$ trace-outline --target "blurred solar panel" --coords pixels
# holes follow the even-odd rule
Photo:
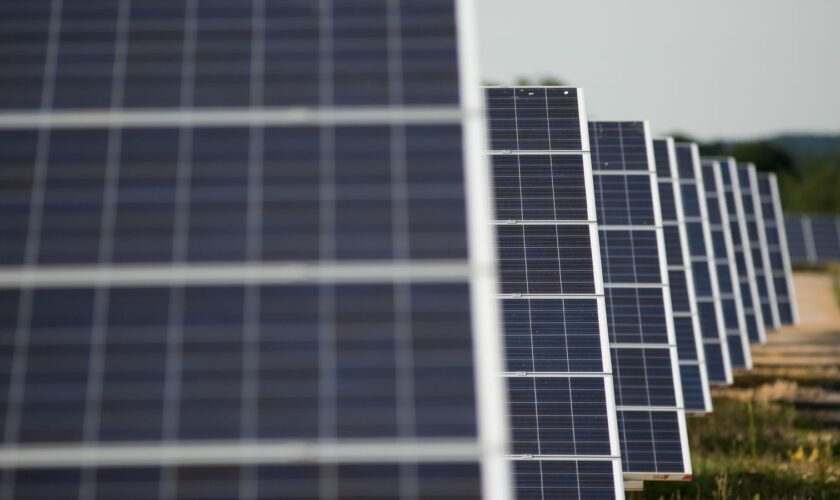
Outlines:
[[[740,185],[737,172],[737,164],[733,158],[723,158],[719,160],[721,164],[721,176],[729,219],[730,234],[732,241],[737,274],[746,323],[748,338],[750,342],[760,342],[765,330],[764,323],[756,281],[752,253],[749,248],[749,239],[742,200],[740,194]]]
[[[0,337],[3,342],[3,438],[0,450],[3,498],[335,498],[508,497],[503,393],[489,223],[489,184],[482,146],[481,99],[465,34],[472,32],[464,2],[434,0],[286,2],[282,1],[149,0],[112,2],[67,0],[48,2],[5,2],[0,8],[0,146],[0,193],[4,242],[0,257]]]
[[[789,256],[792,262],[801,264],[806,263],[815,263],[816,257],[811,236],[810,222],[808,216],[786,213],[784,215],[785,230],[787,238]]]
[[[821,264],[840,261],[840,217],[812,214],[813,215],[784,214],[787,240],[791,260],[796,263]]]
[[[719,290],[717,267],[714,262],[714,251],[712,245],[708,211],[698,149],[696,144],[676,143],[676,154],[678,171],[688,238],[688,243],[702,335],[709,381],[718,384],[732,383],[732,371],[722,305]]]
[[[781,324],[793,324],[798,323],[798,312],[794,292],[791,266],[784,223],[782,217],[782,213],[777,181],[775,174],[769,173],[758,173],[758,185],[768,249],[769,259]]]
[[[808,219],[815,257],[815,260],[819,262],[830,262],[840,260],[840,217],[836,217],[825,215],[810,215]]]
[[[751,369],[752,365],[748,334],[737,270],[736,258],[732,241],[729,215],[725,192],[723,186],[720,160],[708,160],[704,158],[701,162],[708,213],[714,259],[718,274],[718,283],[731,362],[733,367]]]
[[[507,365],[505,378],[508,383],[516,486],[519,498],[575,497],[579,498],[623,496],[623,487],[612,375],[599,256],[598,237],[582,89],[551,87],[490,87],[485,89],[495,194],[501,300]]]
[[[615,376],[616,399],[623,467],[626,479],[690,479],[691,467],[685,425],[685,417],[667,267],[666,254],[652,141],[646,122],[589,122],[589,130],[595,186],[595,192],[611,351]]]
[[[677,171],[675,146],[672,138],[653,139],[653,148],[657,174],[668,270],[669,282],[682,390],[686,412],[707,413],[712,411],[712,407],[694,284],[681,192]]]
[[[750,241],[757,285],[765,327],[777,329],[780,325],[780,317],[775,295],[775,290],[764,224],[756,171],[754,165],[739,162],[737,165],[738,175],[747,226],[748,236]],[[766,334],[761,332],[761,342],[766,341]]]

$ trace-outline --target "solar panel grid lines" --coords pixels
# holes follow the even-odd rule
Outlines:
[[[769,259],[771,266],[781,324],[798,324],[799,317],[792,277],[792,270],[784,221],[782,214],[777,178],[774,173],[758,173],[758,182],[767,236]]]
[[[674,312],[675,332],[681,375],[681,382],[686,413],[704,415],[712,412],[712,405],[695,292],[682,199],[677,168],[675,147],[673,138],[653,139],[661,206],[672,301]]]
[[[591,168],[585,132],[585,106],[581,89],[562,87],[486,87],[489,150],[493,171],[499,253],[500,300],[503,310],[507,366],[504,377],[509,384],[513,441],[513,461],[519,498],[612,496],[623,497],[623,489],[611,363],[609,352]]]
[[[659,196],[651,136],[647,122],[590,122],[589,127],[605,289],[615,384],[624,477],[631,480],[682,480],[690,477],[691,471],[685,423],[685,414],[678,361]]]
[[[765,230],[756,169],[753,164],[738,162],[738,169],[740,178],[746,217],[753,255],[753,260],[756,271],[757,283],[763,316],[766,328],[778,329],[781,323],[777,304],[767,241],[767,234]],[[767,340],[763,337],[762,342]]]
[[[689,237],[689,244],[696,295],[703,339],[708,377],[711,384],[731,384],[733,380],[732,367],[725,332],[725,325],[716,267],[713,261],[714,251],[712,245],[708,210],[704,194],[704,187],[698,146],[693,143],[676,143],[677,162],[687,230]]]
[[[502,368],[490,193],[474,33],[472,0],[289,3],[267,0],[233,3],[202,1],[55,1],[1,6],[0,25],[17,35],[0,48],[0,124],[0,201],[16,218],[0,217],[0,230],[13,242],[0,250],[0,330],[7,348],[1,454],[3,498],[119,498],[113,476],[131,477],[138,498],[189,498],[211,483],[226,498],[270,498],[280,495],[279,482],[302,498],[365,497],[511,497],[505,393],[498,375]]]
[[[704,176],[704,185],[710,217],[710,228],[712,235],[713,248],[718,274],[721,300],[724,311],[724,321],[727,331],[727,337],[732,365],[737,368],[752,369],[752,364],[747,327],[739,283],[726,195],[723,185],[721,161],[703,158],[701,164]]]

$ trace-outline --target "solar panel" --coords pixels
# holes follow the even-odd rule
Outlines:
[[[505,379],[508,385],[516,488],[519,498],[575,497],[584,498],[624,496],[611,363],[609,356],[603,284],[601,273],[591,165],[582,89],[558,87],[488,87],[486,92],[490,150],[495,194],[500,283],[506,358]]]
[[[626,479],[690,479],[691,469],[685,424],[685,416],[677,351],[658,188],[651,136],[646,122],[589,122],[589,128],[607,315],[614,372],[619,436],[622,449],[622,462]]]
[[[752,253],[749,249],[749,239],[741,196],[737,195],[740,191],[740,184],[738,178],[736,161],[732,157],[719,159],[721,166],[721,177],[725,196],[727,213],[729,217],[730,234],[732,241],[738,281],[740,285],[741,296],[749,341],[759,343],[764,335],[765,328],[756,281]]]
[[[795,263],[812,263],[816,262],[816,257],[811,236],[811,231],[809,219],[807,216],[785,213],[784,216],[785,232],[787,237],[787,241],[790,260]]]
[[[672,138],[653,139],[653,148],[657,174],[668,270],[669,284],[674,320],[675,333],[680,369],[680,375],[685,411],[704,414],[712,411],[712,406],[693,278],[681,192],[677,171],[675,146]]]
[[[784,223],[782,217],[781,205],[776,175],[771,173],[758,173],[758,186],[766,236],[771,273],[775,288],[777,305],[782,324],[793,324],[798,323],[798,314],[792,278],[792,272],[788,249]]]
[[[0,259],[0,319],[3,438],[0,453],[2,498],[378,498],[507,498],[509,493],[504,396],[494,282],[489,180],[483,147],[483,123],[467,1],[440,0],[284,2],[279,1],[153,0],[115,2],[58,0],[50,2],[5,2],[0,8],[0,67],[0,194],[4,243]]]
[[[679,176],[688,240],[689,251],[691,258],[696,297],[706,360],[707,375],[711,384],[732,384],[732,367],[730,359],[722,306],[711,238],[711,234],[698,148],[696,144],[685,143],[676,143],[677,172]]]
[[[810,215],[808,219],[815,258],[819,262],[828,262],[840,260],[840,218],[826,215]]]
[[[702,169],[714,258],[714,262],[718,273],[718,283],[731,362],[733,367],[751,369],[752,365],[747,328],[737,270],[737,266],[732,242],[730,223],[721,172],[721,162],[714,160],[701,159]]]
[[[775,291],[762,212],[756,170],[754,165],[739,162],[737,166],[739,181],[745,213],[748,235],[750,241],[757,285],[765,327],[776,329],[780,328],[780,318],[775,296]],[[763,332],[761,342],[766,341]]]

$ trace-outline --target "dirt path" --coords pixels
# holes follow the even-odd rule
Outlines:
[[[834,293],[831,278],[827,273],[794,273],[794,282],[801,319],[800,324],[769,333],[767,345],[752,345],[754,368],[751,372],[737,372],[735,388],[757,388],[766,398],[791,402],[804,414],[830,425],[840,425],[840,311]]]

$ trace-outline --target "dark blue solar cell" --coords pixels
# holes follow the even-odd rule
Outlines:
[[[657,238],[655,230],[600,230],[600,240],[602,264],[605,283],[661,283],[663,279],[660,262]]]
[[[650,343],[667,343],[667,329],[666,312],[664,306],[662,289],[626,288],[607,288],[605,291],[609,333],[611,342]]]
[[[612,347],[611,352],[613,369],[616,376],[615,381],[616,404],[620,406],[673,406],[677,403],[675,399],[674,376],[672,370],[670,349],[666,348],[646,348]]]
[[[645,171],[649,170],[647,145],[645,138],[645,130],[643,122],[589,122],[590,144],[593,151],[592,157],[593,167],[596,171]]]
[[[803,218],[793,215],[785,214],[784,219],[789,253],[790,257],[793,262],[804,262],[809,261],[805,234],[803,228]]]
[[[659,183],[659,196],[663,222],[664,221],[677,221],[678,217],[675,197],[673,185],[670,181]],[[681,213],[679,217],[683,217]]]
[[[572,155],[492,155],[491,159],[493,166],[493,180],[495,189],[496,219],[501,220],[586,220],[588,216],[582,156]]]
[[[708,257],[706,247],[706,236],[701,222],[687,222],[686,225],[688,240],[689,251],[692,256],[701,257]]]
[[[508,383],[513,452],[520,454],[595,455],[599,454],[606,455],[610,450],[604,382],[602,378],[567,378],[561,377],[541,378],[511,377],[506,379]]]
[[[671,158],[669,154],[669,143],[667,140],[659,139],[653,139],[653,150],[657,176],[660,180],[665,179],[669,179],[672,177],[671,162]],[[670,181],[666,183],[670,185]]]
[[[691,317],[674,317],[675,335],[677,342],[677,352],[680,360],[697,360],[698,356],[697,347],[694,334],[694,323]],[[687,383],[683,379],[684,387]]]
[[[838,223],[838,218],[826,216],[810,216],[811,232],[813,236],[814,247],[816,255],[817,261],[831,261],[840,259],[840,223]]]
[[[549,372],[598,372],[603,370],[603,361],[600,340],[600,328],[596,300],[525,300],[502,300],[505,330],[505,346],[508,371]]]
[[[666,225],[663,229],[665,242],[666,258],[668,265],[673,266],[684,266],[682,248],[682,242],[680,234],[680,227],[675,225]]]
[[[513,89],[490,88],[486,90],[486,100],[491,150],[580,150],[582,145],[577,90],[573,88],[520,87]]]
[[[691,312],[691,305],[686,273],[684,269],[675,270],[669,271],[669,284],[672,309],[676,312]]]
[[[604,225],[653,225],[655,221],[650,177],[646,175],[619,176],[613,175],[594,175],[595,198],[598,222]]]
[[[675,146],[678,171],[679,177],[683,180],[690,180],[695,178],[694,161],[695,158],[694,153],[695,149],[693,145],[677,143]]]
[[[622,464],[625,471],[640,470],[648,470],[658,472],[680,472],[685,469],[677,413],[673,411],[618,411],[617,415],[622,446]]]
[[[692,184],[683,184],[681,187],[681,196],[683,204],[684,217],[700,217],[701,215],[700,204],[696,185]]]
[[[687,409],[704,408],[705,404],[704,395],[702,389],[702,384],[701,367],[697,365],[680,364],[680,371],[683,390],[683,396],[684,404]]]
[[[707,370],[710,381],[717,382],[726,381],[726,369],[722,351],[719,344],[713,343],[704,343]]]
[[[716,309],[714,303],[710,301],[698,301],[698,311],[701,327],[702,335],[704,339],[720,339],[719,328]]]
[[[503,293],[592,293],[594,289],[589,227],[585,225],[575,226],[534,225],[515,226],[511,225],[497,227],[501,286]]]
[[[613,465],[611,461],[555,461],[551,460],[531,461],[515,460],[514,467],[516,497],[521,500],[542,500],[546,498],[579,498],[583,500],[610,499],[615,497]]]

